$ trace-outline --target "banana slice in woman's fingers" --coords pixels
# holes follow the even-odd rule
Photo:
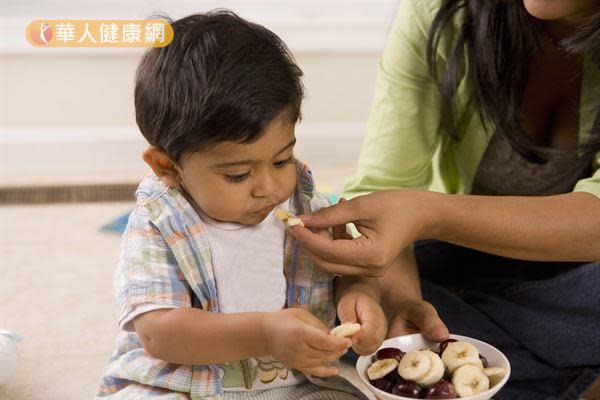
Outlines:
[[[430,360],[430,368],[428,372],[422,377],[416,380],[417,383],[422,386],[425,387],[429,386],[443,378],[445,372],[445,368],[443,363],[441,359],[437,354],[430,350],[422,350]]]
[[[487,391],[490,387],[489,378],[483,373],[481,368],[473,365],[465,364],[455,370],[452,377],[452,382],[455,387],[456,392],[458,393],[460,397],[468,397]]]
[[[283,223],[285,224],[285,226],[289,228],[289,227],[297,225],[304,226],[304,223],[298,218],[294,215],[287,211],[277,207],[273,213],[273,215]]]
[[[481,359],[480,360],[478,350],[470,343],[462,341],[456,341],[448,344],[442,354],[442,361],[452,374],[455,370],[463,365],[473,365],[482,369],[483,365]]]
[[[330,334],[335,336],[342,337],[350,337],[357,333],[361,328],[361,324],[357,323],[344,323],[334,328],[330,332]]]
[[[398,366],[398,360],[391,358],[393,359],[386,359],[375,361],[367,370],[367,375],[371,381],[382,378],[391,372],[395,370]]]
[[[398,368],[398,372],[401,377],[405,379],[417,382],[428,374],[431,368],[432,361],[425,351],[419,350],[415,350],[405,354],[400,361]]]
[[[489,378],[490,383],[490,387],[493,387],[503,379],[506,373],[506,369],[501,367],[491,367],[489,368],[485,368],[481,371]]]

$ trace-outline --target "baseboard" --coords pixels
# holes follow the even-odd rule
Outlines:
[[[94,202],[134,201],[137,184],[133,183],[131,184],[106,184],[84,185],[76,185],[32,186],[0,187],[0,205],[46,204],[53,203],[71,203]]]
[[[129,183],[138,182],[147,171],[147,167],[141,159],[141,153],[147,145],[135,127],[118,126],[91,129],[81,128],[49,129],[44,128],[14,129],[3,129],[0,139],[0,187],[10,187],[52,185],[66,185]],[[296,150],[297,156],[306,161],[317,171],[325,169],[340,171],[350,169],[355,165],[363,138],[364,123],[334,123],[302,123],[298,125],[297,132],[298,142]]]

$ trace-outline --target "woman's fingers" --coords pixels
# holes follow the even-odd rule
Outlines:
[[[389,338],[406,335],[417,333],[419,333],[419,329],[415,325],[409,321],[403,318],[397,317],[390,321],[388,331],[386,337]]]
[[[335,240],[325,236],[315,233],[304,227],[298,226],[290,227],[290,232],[301,244],[306,249],[312,253],[317,254],[324,260],[329,262],[367,267],[371,266],[371,262],[373,258],[371,255],[374,251],[374,245],[372,241],[364,236],[354,239],[339,239]]]
[[[449,332],[446,326],[440,318],[434,307],[429,303],[425,302],[421,302],[419,306],[422,310],[411,312],[410,319],[421,331],[425,336],[433,340],[443,341],[447,339],[449,335]]]
[[[344,264],[327,261],[317,254],[304,249],[305,253],[323,270],[327,272],[348,276],[365,276],[376,277],[383,276],[385,270],[368,267],[362,267],[351,264]]]
[[[355,199],[348,201],[340,201],[338,204],[323,208],[312,214],[308,214],[299,216],[306,226],[314,228],[326,228],[338,225],[343,225],[350,222],[353,222],[361,218],[360,217]]]
[[[449,336],[449,332],[446,326],[439,316],[434,307],[429,303],[425,301],[419,301],[413,305],[398,312],[395,318],[406,321],[404,328],[399,321],[394,328],[396,330],[411,330],[410,325],[414,325],[423,335],[432,340],[437,341],[441,341],[446,340]],[[390,324],[390,331],[392,327],[392,324]]]

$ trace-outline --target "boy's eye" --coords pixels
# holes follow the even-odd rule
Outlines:
[[[241,182],[246,179],[249,175],[249,173],[244,173],[246,174],[234,175],[226,175],[227,180],[231,181],[232,182],[237,183]]]
[[[280,161],[274,162],[274,166],[278,168],[280,168],[284,166],[290,162],[293,158],[293,156],[288,157],[290,158]]]

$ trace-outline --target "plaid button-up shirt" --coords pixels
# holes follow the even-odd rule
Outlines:
[[[97,397],[102,399],[131,398],[133,386],[142,397],[172,393],[175,397],[168,398],[219,399],[222,392],[218,365],[180,365],[170,363],[151,357],[144,349],[130,322],[137,316],[148,311],[164,308],[194,307],[213,312],[219,312],[219,304],[212,264],[209,244],[202,221],[184,196],[176,189],[166,187],[153,173],[143,180],[136,193],[137,204],[129,219],[123,238],[121,255],[115,278],[117,313],[121,330],[117,339],[117,345],[98,390]],[[286,307],[299,307],[308,309],[330,328],[334,325],[335,311],[333,300],[333,275],[320,271],[301,250],[293,237],[286,232],[284,248],[284,273],[287,282]],[[297,215],[328,205],[313,197],[314,185],[310,170],[298,160],[297,167],[297,187],[290,201],[291,211]]]

